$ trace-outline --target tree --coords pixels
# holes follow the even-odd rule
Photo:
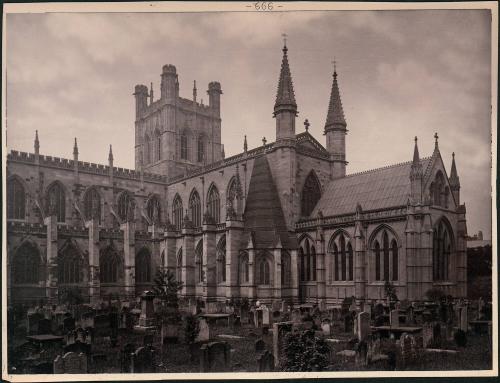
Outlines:
[[[285,336],[283,357],[280,361],[280,367],[282,371],[324,371],[329,364],[330,354],[330,350],[324,339],[316,336],[313,330],[306,330],[302,332],[298,331],[289,333]]]
[[[161,307],[157,312],[157,318],[161,320],[162,322],[176,324],[180,322],[181,318],[179,310],[179,303],[178,292],[182,287],[182,282],[177,282],[173,273],[169,271],[158,270],[154,280],[154,285],[152,289],[153,292],[163,303]]]

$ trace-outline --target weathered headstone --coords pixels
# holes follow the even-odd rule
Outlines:
[[[289,307],[288,303],[284,300],[281,302],[281,306],[280,310],[283,314],[284,313],[289,311]]]
[[[249,310],[248,306],[242,306],[240,310],[240,316],[242,325],[243,324],[248,324],[249,318]]]
[[[399,310],[397,309],[390,311],[390,326],[393,327],[399,327]]]
[[[196,339],[197,342],[205,342],[209,340],[210,338],[210,329],[208,324],[205,318],[199,318],[199,331],[198,335]]]
[[[72,352],[68,352],[63,356],[58,355],[54,361],[53,366],[54,374],[84,374],[88,372],[87,365],[87,357],[84,353],[77,354]]]
[[[283,351],[284,339],[287,333],[292,331],[293,322],[281,322],[273,324],[273,351],[275,367],[279,365],[280,358]]]
[[[265,350],[266,346],[265,342],[261,339],[259,339],[255,341],[255,352],[261,352]]]
[[[433,343],[433,327],[431,323],[424,323],[422,329],[423,347],[426,348],[430,347]]]
[[[463,305],[465,306],[460,307],[459,327],[460,329],[466,333],[468,332],[468,317],[467,306]]]
[[[258,371],[259,372],[269,372],[274,371],[274,369],[275,363],[273,354],[266,350],[257,357]]]
[[[366,312],[362,312],[357,315],[357,332],[358,340],[361,341],[365,341],[367,337],[371,335],[370,316],[370,314]]]
[[[324,335],[328,337],[331,336],[331,324],[329,319],[323,319],[321,325],[321,329]]]
[[[132,373],[154,373],[155,369],[154,360],[152,351],[150,347],[139,347],[132,355]]]
[[[230,367],[230,346],[225,342],[211,342],[213,343],[204,344],[200,349],[201,354],[200,359],[200,372],[224,372],[229,371]]]
[[[262,314],[262,326],[269,326],[273,323],[272,322],[269,309],[267,306],[263,305],[261,306]]]

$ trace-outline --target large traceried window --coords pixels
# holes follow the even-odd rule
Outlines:
[[[200,240],[197,245],[195,249],[195,279],[197,283],[201,283],[204,281],[203,260],[203,240]]]
[[[308,237],[303,242],[303,243],[299,249],[299,253],[300,259],[301,271],[300,273],[302,281],[316,281],[316,251],[314,245],[310,244]]]
[[[249,265],[248,252],[244,251],[240,253],[240,264],[239,262],[240,267],[239,269],[240,283],[248,283],[249,281]]]
[[[207,209],[208,213],[213,219],[215,223],[219,223],[220,221],[220,198],[219,193],[216,186],[212,185],[209,190],[207,200]]]
[[[220,240],[218,245],[217,248],[217,266],[216,264],[217,271],[216,269],[217,275],[217,280],[219,283],[227,281],[226,280],[226,239],[224,235]]]
[[[186,133],[182,133],[180,139],[180,145],[181,143],[180,151],[181,159],[186,160],[188,159],[188,138]]]
[[[449,279],[450,259],[452,252],[452,236],[450,227],[442,218],[433,230],[433,281],[446,281]]]
[[[176,195],[173,202],[172,209],[172,214],[173,224],[174,224],[177,231],[179,231],[182,229],[183,211],[183,205],[182,200],[179,195]]]
[[[151,281],[151,254],[147,248],[142,248],[136,256],[135,260],[136,276],[136,283],[147,283]]]
[[[397,281],[399,278],[399,253],[397,240],[391,232],[387,230],[380,230],[373,238],[371,247],[373,255],[371,263],[373,267],[372,278],[376,281]]]
[[[301,203],[301,212],[302,216],[309,216],[312,212],[317,203],[321,197],[321,189],[320,184],[316,175],[313,170],[311,171],[305,181],[302,192]]]
[[[48,189],[47,196],[47,201],[46,210],[49,215],[55,215],[57,219],[57,222],[65,222],[65,217],[66,213],[65,206],[65,193],[63,187],[60,183],[56,182]]]
[[[349,238],[345,233],[341,232],[333,237],[329,245],[329,252],[331,255],[330,281],[353,281],[354,262],[353,251]]]
[[[203,135],[201,135],[198,137],[197,148],[197,158],[198,162],[204,162],[205,158],[205,144]]]
[[[262,252],[258,258],[257,263],[257,283],[260,285],[272,285],[272,276],[271,257],[266,253]]]
[[[72,244],[68,244],[60,253],[58,257],[58,284],[76,284],[82,282],[82,269],[83,265],[82,258],[78,249]]]
[[[7,181],[7,219],[25,219],[25,213],[26,199],[25,190],[21,182],[17,178],[13,178]]]
[[[39,282],[40,264],[40,255],[39,251],[35,245],[29,242],[24,242],[17,250],[14,255],[13,261],[12,272],[13,282],[16,284],[36,284]]]
[[[201,203],[199,195],[197,191],[193,190],[190,197],[189,202],[189,206],[190,218],[193,225],[196,228],[200,227],[202,222],[201,221]]]
[[[148,200],[147,205],[147,214],[149,219],[155,224],[159,224],[162,222],[161,211],[161,205],[159,200],[155,195]]]
[[[100,224],[101,220],[101,201],[100,196],[96,189],[93,187],[86,191],[84,198],[84,214],[86,220],[96,219]]]
[[[118,283],[120,274],[121,262],[120,257],[114,248],[109,246],[100,253],[100,257],[99,261],[100,265],[100,283]]]
[[[121,193],[118,199],[118,215],[120,219],[124,221],[133,217],[128,217],[131,213],[131,211],[135,205],[135,202],[132,195],[126,191]]]

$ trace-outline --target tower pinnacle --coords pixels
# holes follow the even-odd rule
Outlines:
[[[457,203],[458,206],[460,202],[460,182],[457,171],[456,167],[455,158],[455,154],[453,151],[452,156],[452,162],[449,180],[450,186],[450,188],[454,197],[456,203]]]
[[[334,59],[333,63],[334,67],[333,79],[330,98],[327,115],[325,126],[325,132],[332,129],[341,129],[345,130],[347,125],[345,120],[337,79],[336,62]]]
[[[78,156],[79,153],[78,148],[77,142],[77,138],[75,137],[74,141],[74,145],[73,152],[74,156]]]
[[[108,159],[111,162],[113,162],[113,158],[114,160],[112,150],[112,145],[110,145]]]
[[[415,135],[415,142],[413,158],[410,174],[410,180],[414,180],[418,178],[422,178],[423,174],[423,170],[422,165],[420,161],[418,146],[418,139]]]
[[[35,135],[34,146],[35,154],[39,154],[39,150],[40,146],[38,135],[38,130],[36,130]]]
[[[274,107],[274,117],[282,111],[290,111],[297,114],[297,106],[294,93],[293,83],[289,66],[287,54],[288,49],[286,45],[286,36],[284,33],[284,38],[285,44],[282,50],[283,51],[283,55],[280,74],[277,93],[276,100]]]

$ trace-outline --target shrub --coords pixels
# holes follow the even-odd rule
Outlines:
[[[325,370],[329,364],[330,354],[330,350],[324,339],[315,336],[314,330],[306,330],[301,332],[297,331],[289,333],[285,336],[283,357],[280,361],[280,369],[283,371],[320,371]]]

